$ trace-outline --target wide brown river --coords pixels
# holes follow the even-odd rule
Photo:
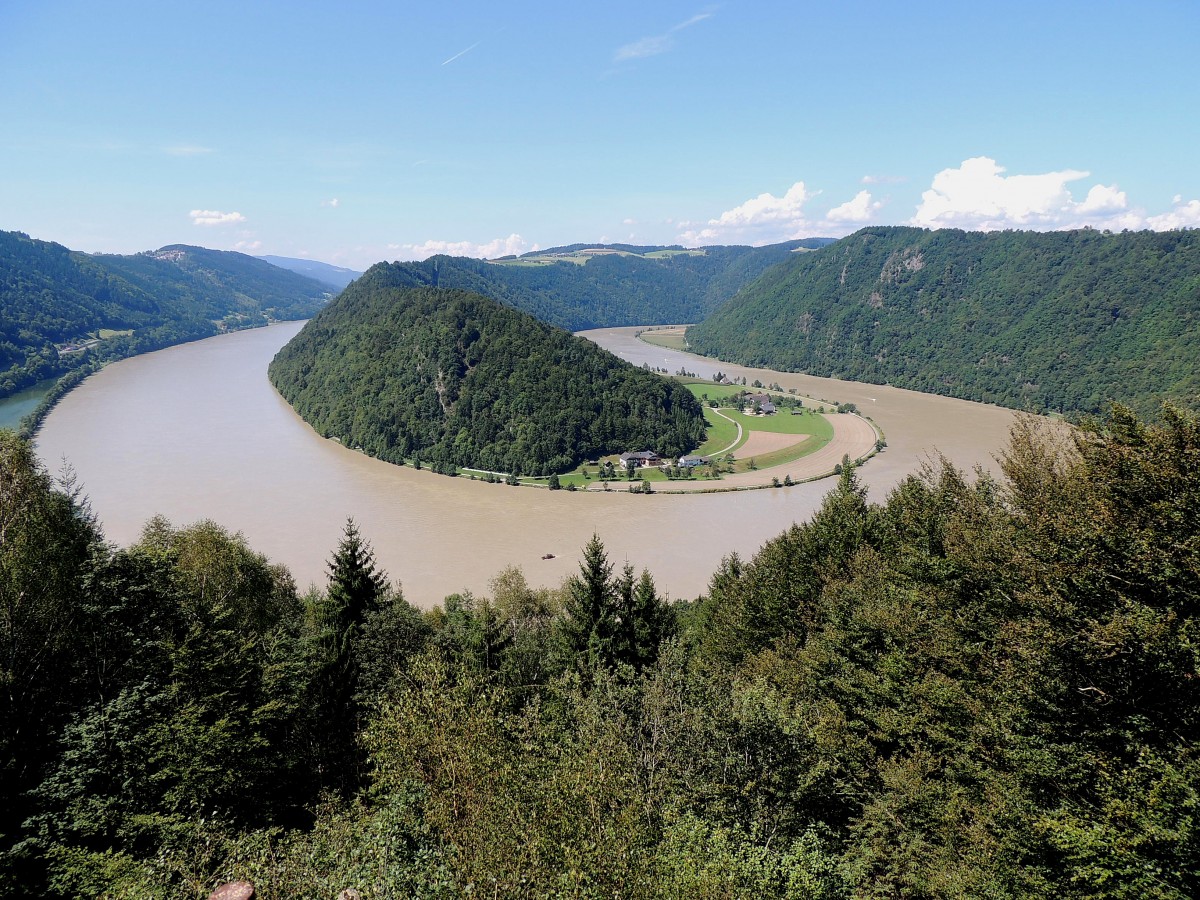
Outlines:
[[[824,481],[775,490],[686,495],[571,492],[488,484],[395,467],[348,450],[312,431],[273,390],[266,378],[267,363],[302,325],[289,322],[176,347],[110,365],[67,396],[47,419],[38,438],[39,454],[53,473],[70,464],[111,540],[123,545],[135,540],[147,519],[161,513],[178,526],[207,518],[244,535],[252,547],[290,568],[301,587],[325,581],[325,566],[349,516],[353,516],[391,578],[401,582],[408,600],[427,608],[455,591],[486,593],[489,580],[508,565],[520,566],[532,584],[554,586],[576,571],[580,548],[597,532],[614,562],[649,568],[660,587],[676,599],[701,595],[721,558],[735,551],[749,557],[768,539],[812,514],[833,482]],[[632,329],[604,329],[586,335],[634,363],[710,376],[716,369],[832,401],[854,402],[884,430],[889,448],[863,466],[860,477],[877,500],[932,453],[940,452],[961,467],[994,467],[993,455],[1005,442],[1014,413],[1004,409],[891,388],[738,367],[648,345],[635,339]]]

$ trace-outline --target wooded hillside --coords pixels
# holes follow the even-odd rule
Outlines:
[[[263,324],[269,319],[291,319],[309,317],[324,303],[330,289],[319,283],[243,254],[179,245],[131,256],[85,254],[15,232],[0,232],[0,397],[50,377],[103,360],[114,359],[216,334],[221,330]],[[56,344],[81,344],[104,329],[130,334],[109,335],[92,346],[59,354]]]
[[[744,246],[706,247],[703,254],[680,254],[657,258],[618,254],[595,256],[582,265],[565,261],[541,265],[498,263],[457,257],[437,256],[419,263],[396,263],[396,277],[405,277],[412,286],[436,286],[474,291],[529,313],[546,322],[570,331],[613,326],[696,322],[733,296],[739,289],[772,266],[790,257],[796,247],[821,246],[827,239],[811,239],[755,248]],[[565,252],[589,245],[574,245],[559,249]],[[633,247],[629,250],[648,250],[653,248]]]
[[[666,456],[692,450],[703,441],[704,422],[698,402],[682,385],[637,368],[588,342],[480,295],[458,290],[409,287],[409,270],[400,264],[378,264],[346,289],[279,352],[268,371],[274,386],[318,432],[388,461],[420,460],[435,470],[448,473],[461,466],[528,475],[549,475],[601,454],[648,448]]]
[[[1102,233],[1094,231],[989,233],[874,227],[863,230],[821,250],[793,257],[771,270],[687,334],[696,351],[740,363],[876,383],[1036,410],[1095,412],[1118,400],[1149,414],[1166,398],[1192,405],[1200,398],[1200,231]]]

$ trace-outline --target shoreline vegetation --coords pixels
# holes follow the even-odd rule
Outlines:
[[[0,397],[9,397],[30,386],[57,377],[59,381],[20,430],[30,436],[58,400],[103,364],[186,342],[276,321],[307,319],[323,306],[332,294],[327,285],[245,254],[177,244],[133,255],[86,254],[18,232],[0,231]]]

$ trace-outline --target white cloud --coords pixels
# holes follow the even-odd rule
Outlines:
[[[234,244],[234,249],[238,251],[250,253],[261,249],[263,243],[259,240],[240,240]]]
[[[1126,193],[1118,190],[1115,185],[1111,186],[1096,184],[1089,191],[1083,203],[1078,206],[1079,211],[1086,214],[1103,214],[1124,212],[1128,207]]]
[[[810,197],[803,181],[795,183],[782,197],[776,197],[769,192],[765,192],[733,209],[723,212],[716,220],[710,220],[710,224],[725,227],[743,227],[768,223],[789,222],[803,217],[802,206]]]
[[[1145,221],[1149,228],[1156,230],[1168,230],[1200,227],[1200,200],[1194,200],[1184,203],[1181,196],[1177,195],[1174,199],[1175,207],[1169,212],[1150,217]]]
[[[340,199],[335,197],[328,200],[323,200],[320,205],[323,207],[337,208],[340,204]]]
[[[909,224],[933,228],[951,227],[975,230],[1021,229],[1036,230],[1055,230],[1086,227],[1106,229],[1145,228],[1147,221],[1139,210],[1130,209],[1126,194],[1114,185],[1093,184],[1083,201],[1077,201],[1068,187],[1069,183],[1089,177],[1090,172],[1072,169],[1033,175],[1005,175],[1006,170],[989,157],[976,157],[964,161],[959,168],[944,170],[935,175],[930,189],[926,190]]]
[[[519,235],[514,233],[505,238],[498,238],[485,243],[478,243],[466,241],[450,241],[428,240],[420,244],[387,244],[388,251],[404,253],[404,258],[422,260],[434,255],[462,256],[475,258],[488,259],[510,255],[518,255],[539,249],[537,244],[530,245]]]
[[[246,217],[239,212],[224,212],[213,210],[192,210],[189,215],[195,225],[204,226],[214,226],[246,222]]]
[[[826,220],[833,223],[856,224],[869,223],[884,205],[882,201],[874,201],[871,194],[865,190],[858,192],[854,198],[840,205],[829,210],[826,214]]]
[[[680,240],[687,244],[710,243],[720,241],[759,243],[769,243],[800,236],[798,232],[808,229],[809,223],[804,214],[803,206],[811,197],[803,181],[798,181],[781,197],[765,192],[703,223],[680,221]]]
[[[903,176],[881,175],[873,175],[869,174],[864,176],[860,179],[860,183],[864,185],[891,184],[898,184],[907,182],[908,178]]]
[[[875,201],[869,191],[860,191],[851,199],[830,209],[823,215],[810,217],[804,208],[822,192],[808,190],[803,181],[797,181],[781,198],[769,193],[763,193],[703,223],[680,221],[677,226],[681,243],[692,245],[718,243],[747,243],[758,245],[814,236],[843,236],[872,221],[884,205],[884,201]]]
[[[709,18],[713,15],[713,11],[709,9],[696,14],[672,27],[664,34],[642,38],[618,48],[614,54],[614,62],[618,63],[658,55],[673,49],[675,42],[674,35],[679,32]]]
[[[633,225],[638,223],[634,218],[626,218],[622,220],[622,224],[629,225]]]

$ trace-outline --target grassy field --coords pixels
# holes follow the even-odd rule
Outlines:
[[[704,456],[710,456],[720,451],[724,451],[732,445],[738,436],[737,427],[735,423],[720,415],[713,408],[705,407],[704,412],[705,418],[708,423],[705,442],[695,451],[695,455]],[[744,431],[741,443],[744,443],[747,436]],[[735,445],[730,452],[736,451]]]
[[[497,265],[523,267],[538,267],[552,265],[559,262],[568,262],[583,266],[587,262],[588,257],[576,255],[568,256],[538,257],[512,259],[488,260],[490,264]]]
[[[639,334],[639,339],[650,344],[674,350],[684,351],[688,349],[683,332],[671,331],[646,331]]]
[[[711,381],[682,380],[686,387],[699,399],[703,402],[711,399],[718,400],[734,396],[748,390],[756,390],[737,385],[730,385],[718,384]]]
[[[782,434],[812,435],[827,441],[833,434],[832,426],[826,419],[812,411],[806,411],[800,415],[792,415],[789,410],[770,416],[761,416],[747,415],[738,410],[722,409],[726,414],[746,430]]]
[[[506,259],[488,260],[489,263],[497,265],[528,267],[552,265],[559,262],[569,262],[579,265],[585,265],[588,260],[600,255],[640,256],[647,259],[661,259],[679,255],[702,256],[706,254],[703,249],[685,250],[664,249],[650,252],[645,254],[637,254],[626,251],[614,251],[610,253],[598,254],[591,254],[579,252],[523,257],[515,259]]]
[[[721,407],[720,414],[705,403],[705,416],[709,426],[705,442],[696,454],[703,456],[732,453],[735,457],[734,470],[738,472],[749,470],[752,461],[755,469],[764,469],[792,462],[825,446],[833,438],[833,427],[826,418],[809,409],[795,416],[789,409],[771,416],[748,415],[739,410]],[[740,458],[739,451],[755,432],[794,435],[798,438],[794,444],[749,458]],[[686,385],[701,402],[734,396],[747,388],[739,386],[714,384],[710,382],[692,381]],[[742,430],[742,438],[735,443],[738,424]]]
[[[684,249],[680,250],[674,249],[665,249],[661,250],[653,251],[644,254],[645,258],[656,259],[682,255],[693,256],[702,256],[706,255],[706,251],[702,249]]]

